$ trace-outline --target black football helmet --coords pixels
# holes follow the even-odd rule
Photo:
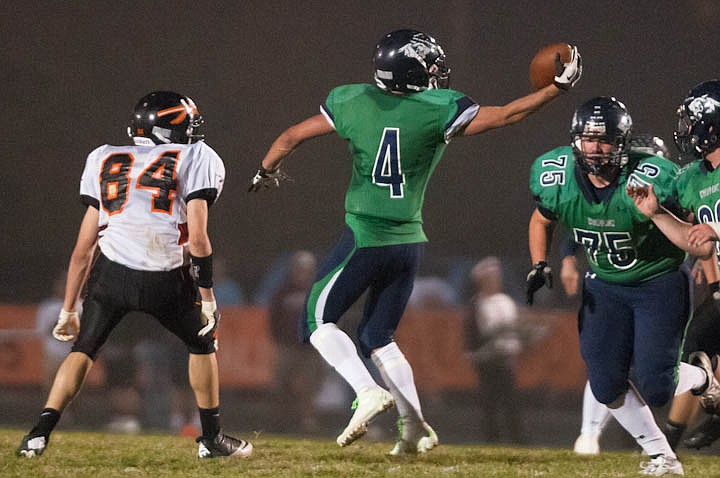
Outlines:
[[[576,163],[585,173],[598,174],[609,169],[621,168],[627,163],[632,125],[632,120],[624,104],[613,97],[596,97],[584,103],[575,111],[572,121],[571,129],[572,145]],[[584,153],[582,149],[582,139],[589,140],[594,140],[613,145],[613,150],[607,153],[600,152],[594,153]]]
[[[690,156],[696,158],[703,158],[720,146],[720,80],[711,80],[699,84],[692,88],[677,111],[678,123],[674,135],[675,142],[682,156]]]
[[[448,88],[450,71],[445,62],[445,55],[441,47],[434,38],[419,31],[405,29],[392,32],[384,36],[376,45],[373,61],[375,69],[374,77],[377,85],[384,90],[399,92],[415,92],[427,89]]]
[[[630,141],[630,148],[631,150],[659,156],[670,159],[670,152],[664,140],[660,137],[649,134],[640,133],[638,134],[633,134]]]
[[[128,130],[128,134],[134,141],[136,145],[147,145],[173,143],[188,144],[204,139],[204,135],[197,134],[197,130],[204,121],[192,99],[184,95],[170,91],[157,91],[149,94],[140,99],[133,111]]]

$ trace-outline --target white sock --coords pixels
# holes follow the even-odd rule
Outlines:
[[[592,392],[589,381],[586,384],[583,397],[582,422],[581,433],[600,436],[611,414],[607,406],[597,401]]]
[[[623,404],[616,408],[610,408],[611,413],[624,429],[629,432],[646,453],[651,457],[659,455],[664,455],[668,457],[677,458],[669,444],[666,437],[655,422],[653,415],[650,409],[638,395],[632,385],[625,394]]]
[[[678,372],[678,383],[674,394],[676,396],[690,390],[698,390],[705,386],[707,382],[707,375],[704,369],[681,361]]]
[[[418,420],[424,421],[418,395],[414,381],[412,369],[409,363],[394,341],[381,348],[374,350],[371,355],[372,359],[389,389],[395,400],[398,411],[401,417],[417,418]]]
[[[326,323],[318,326],[310,337],[310,342],[321,355],[347,382],[357,394],[362,390],[377,385],[358,355],[355,345],[348,335],[337,327],[334,323]]]

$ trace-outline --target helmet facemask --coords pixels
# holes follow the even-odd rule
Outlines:
[[[612,137],[608,136],[586,134],[573,136],[573,149],[578,166],[586,173],[597,176],[608,177],[612,177],[616,175],[619,170],[627,164],[629,147],[626,136],[616,136]],[[596,145],[593,151],[585,151],[589,148],[583,146],[583,141]]]

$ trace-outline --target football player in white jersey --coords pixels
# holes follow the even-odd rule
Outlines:
[[[167,91],[157,91],[144,96],[135,107],[128,130],[135,146],[101,146],[88,155],[80,187],[81,199],[87,207],[69,265],[63,308],[53,333],[58,340],[75,341],[71,352],[59,368],[45,406],[36,425],[23,439],[16,453],[29,457],[41,455],[47,447],[50,435],[64,409],[79,391],[99,351],[113,329],[128,312],[137,311],[152,315],[168,330],[183,340],[189,350],[189,379],[199,408],[202,436],[198,438],[200,459],[224,456],[248,457],[252,452],[251,443],[223,434],[219,421],[219,386],[216,350],[217,307],[212,287],[212,249],[207,230],[208,210],[222,191],[225,173],[222,160],[197,131],[203,120],[190,97]],[[77,314],[76,303],[87,279],[87,290],[82,317]]]

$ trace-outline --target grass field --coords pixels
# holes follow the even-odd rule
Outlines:
[[[14,452],[23,435],[23,431],[0,429],[0,477],[136,477],[140,476],[194,478],[206,476],[221,477],[261,476],[274,477],[564,477],[637,477],[641,456],[636,453],[604,453],[598,457],[577,457],[569,450],[553,449],[442,445],[425,456],[395,458],[384,455],[392,445],[388,443],[368,443],[361,441],[343,450],[330,440],[309,440],[276,436],[249,437],[255,446],[255,454],[249,459],[224,459],[201,461],[195,458],[196,446],[192,439],[165,435],[143,435],[137,436],[74,432],[58,432],[54,434],[48,450],[43,456],[30,459],[16,459]],[[720,477],[720,460],[714,457],[686,453],[682,455],[686,476]]]

